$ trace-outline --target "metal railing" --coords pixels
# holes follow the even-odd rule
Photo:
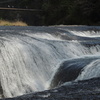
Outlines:
[[[8,8],[0,7],[0,10],[9,10],[22,11],[43,11],[39,9],[29,9],[17,8]]]

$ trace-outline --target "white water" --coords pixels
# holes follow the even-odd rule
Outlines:
[[[89,37],[100,37],[100,32],[98,30],[97,32],[93,31],[70,31],[71,33],[78,36]]]
[[[85,80],[93,78],[100,77],[100,58],[99,60],[95,60],[89,64],[83,69],[82,73],[78,76],[76,80]]]
[[[77,40],[73,41],[63,40],[61,38],[53,36],[50,32],[44,33],[42,31],[42,35],[40,35],[41,29],[39,33],[37,30],[37,32],[33,30],[28,34],[28,31],[22,30],[24,31],[18,30],[19,31],[17,32],[21,34],[13,33],[18,31],[14,30],[16,31],[9,29],[11,30],[1,30],[1,34],[3,32],[6,34],[2,34],[0,37],[0,80],[3,91],[4,98],[5,97],[13,97],[24,94],[32,92],[45,90],[48,89],[49,83],[50,85],[50,79],[51,81],[53,75],[58,67],[59,67],[59,63],[66,59],[66,60],[69,59],[81,57],[85,55],[87,56],[99,54],[100,52],[100,46],[98,45],[90,47],[88,47],[88,48],[81,45]],[[96,69],[94,71],[93,69],[93,65],[97,64],[95,63],[97,62],[98,74],[99,72],[99,65],[98,61],[93,61],[95,62],[93,62],[85,68],[84,69],[84,73],[83,71],[80,77],[79,75],[79,79],[86,79],[86,77],[90,77],[88,78],[94,77],[93,75]],[[93,74],[91,75],[89,72],[87,73],[88,70],[93,70]],[[99,74],[94,75],[97,76],[99,76]],[[87,74],[87,75],[85,74],[86,72]],[[36,32],[37,34],[34,33]]]

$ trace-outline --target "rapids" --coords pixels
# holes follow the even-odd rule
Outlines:
[[[1,98],[14,97],[28,93],[39,91],[41,91],[56,87],[66,82],[72,81],[83,80],[92,78],[96,77],[100,77],[100,27],[92,26],[51,26],[47,27],[43,26],[34,27],[36,26],[24,27],[12,26],[14,27],[6,26],[0,26],[0,92]],[[53,83],[52,87],[50,87],[51,85]],[[60,75],[61,77],[58,76]]]

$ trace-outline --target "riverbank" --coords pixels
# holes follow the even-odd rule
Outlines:
[[[0,26],[29,26],[24,22],[20,21],[16,21],[12,22],[12,21],[0,20]]]

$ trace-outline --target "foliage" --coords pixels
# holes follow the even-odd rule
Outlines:
[[[39,16],[39,12],[37,15],[34,16],[38,16],[42,21],[41,21],[43,25],[49,25],[62,24],[71,25],[75,24],[80,25],[80,24],[85,25],[83,24],[88,25],[100,25],[100,0],[14,0],[17,2],[12,4],[16,5],[14,6],[18,8],[31,9],[41,9],[42,11],[42,15],[40,14]],[[13,13],[13,14],[6,14],[5,16],[5,12],[0,12],[0,17],[3,19],[13,18],[12,20],[17,17],[14,15],[18,15],[19,14],[14,14],[17,13],[18,12]],[[25,18],[27,21],[28,22],[27,17],[28,18],[30,18],[25,16],[24,20]],[[34,15],[33,13],[35,12],[31,12],[32,14],[30,15]],[[37,20],[36,22],[38,22]]]
[[[99,26],[100,20],[100,0],[49,0],[49,2],[48,2],[46,7],[45,5],[45,19],[46,25],[61,24],[87,24],[85,25],[98,24]]]

